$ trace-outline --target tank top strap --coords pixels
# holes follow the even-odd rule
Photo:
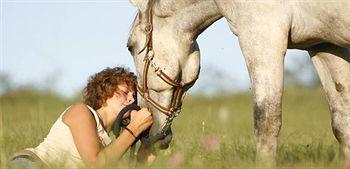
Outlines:
[[[99,117],[97,113],[93,108],[88,105],[87,106],[89,110],[90,110],[94,117],[98,128],[100,125],[102,128],[102,124],[100,122]]]
[[[106,146],[110,144],[112,140],[110,138],[108,134],[104,129],[101,123],[100,124],[100,120],[99,117],[97,113],[93,108],[88,105],[87,106],[94,116],[97,126],[96,125],[97,129],[97,133],[102,145],[105,147]]]
[[[65,109],[61,114],[59,118],[61,119],[64,114],[73,106],[71,105]]]

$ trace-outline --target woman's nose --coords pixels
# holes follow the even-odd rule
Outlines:
[[[131,95],[132,96],[128,96],[127,100],[128,104],[130,104],[134,102],[135,100],[133,96]]]

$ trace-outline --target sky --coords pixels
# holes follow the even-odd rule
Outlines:
[[[73,96],[83,88],[89,76],[107,67],[122,66],[129,67],[133,72],[135,68],[132,59],[126,47],[129,30],[137,11],[135,7],[130,4],[128,0],[1,0],[1,51],[0,63],[1,73],[6,74],[17,84],[34,84],[39,87],[48,87],[64,96]],[[195,92],[224,90],[241,91],[249,88],[249,78],[242,54],[240,50],[237,37],[231,33],[225,19],[220,19],[199,36],[197,40],[201,51],[201,71],[199,79],[190,91]],[[294,58],[308,60],[305,52],[297,50],[288,50],[286,58],[286,68],[295,68]],[[212,81],[213,77],[219,80]]]

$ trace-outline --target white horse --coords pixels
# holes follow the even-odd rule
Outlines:
[[[191,86],[198,76],[200,67],[200,55],[196,39],[206,28],[223,16],[227,21],[233,34],[238,36],[241,49],[244,56],[251,80],[254,103],[254,132],[256,144],[257,161],[274,161],[277,145],[277,140],[282,123],[281,116],[281,107],[283,87],[284,57],[287,49],[302,49],[308,51],[317,70],[327,97],[331,113],[333,133],[339,142],[342,156],[346,161],[350,161],[350,51],[350,0],[323,1],[315,0],[300,1],[286,0],[281,1],[273,0],[266,1],[252,0],[248,1],[238,0],[130,0],[139,10],[132,26],[128,42],[128,48],[133,56],[138,76],[140,94],[146,98],[139,100],[142,105],[151,107],[155,120],[151,130],[152,136],[165,131],[171,123],[173,115],[178,113],[181,106],[181,95]],[[173,84],[166,82],[167,78],[179,84]],[[144,66],[148,64],[152,66]]]

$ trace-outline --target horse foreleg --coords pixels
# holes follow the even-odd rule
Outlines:
[[[277,26],[272,26],[267,30],[261,30],[267,26],[253,25],[241,33],[240,32],[239,41],[246,62],[250,77],[254,102],[254,133],[256,145],[256,157],[259,165],[266,165],[268,166],[275,165],[275,157],[276,153],[278,136],[282,123],[281,104],[282,100],[283,86],[284,56],[287,49],[287,41],[288,31],[285,31]]]
[[[348,49],[339,47],[332,45],[323,45],[309,51],[313,62],[317,70],[322,84],[324,89],[327,96],[329,106],[331,113],[332,122],[331,122],[334,135],[340,144],[340,151],[344,161],[343,168],[350,168],[350,53]]]

